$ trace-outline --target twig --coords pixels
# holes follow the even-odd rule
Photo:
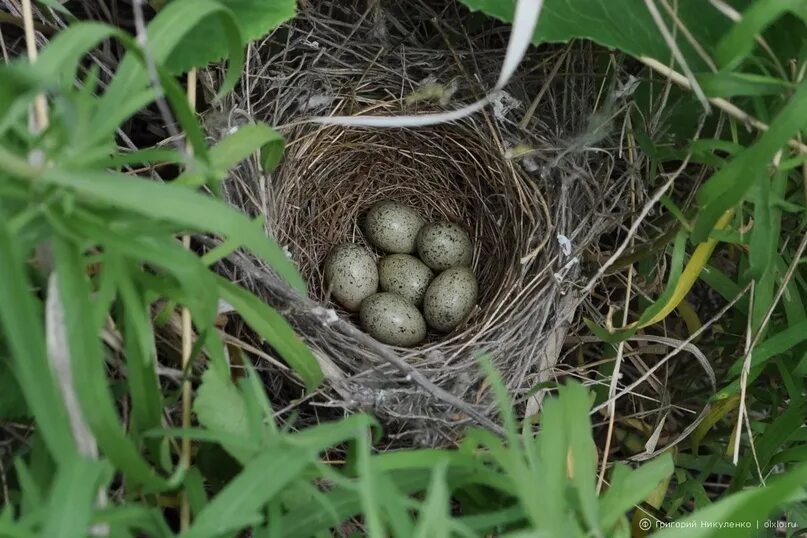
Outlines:
[[[603,451],[602,461],[597,486],[597,495],[601,492],[604,481],[613,433],[616,413],[616,402],[614,399],[608,409],[608,425],[606,441]],[[609,399],[615,395],[619,379],[621,375],[621,366],[624,353],[625,341],[621,341],[618,345],[615,362],[609,389]],[[628,269],[622,322],[622,326],[627,326],[629,317],[632,285],[634,268],[632,263]],[[627,114],[628,130],[628,155],[630,164],[634,167],[636,162],[635,145],[632,134],[629,114]],[[631,174],[630,204],[632,213],[635,213],[636,200],[635,195],[635,174]],[[633,245],[632,237],[629,243],[632,249]]]
[[[688,65],[673,36],[667,28],[653,0],[645,0],[645,3],[657,27],[672,53],[673,57],[679,64],[686,75],[686,79],[690,83],[690,87],[703,106],[707,113],[711,111],[707,98]]]
[[[34,30],[33,16],[31,4],[31,0],[22,0],[22,6],[24,29],[25,39],[29,61],[34,64],[38,56]],[[38,94],[34,101],[34,111],[33,118],[34,132],[40,132],[47,128],[49,123],[46,96],[43,94]]]
[[[181,142],[182,138],[182,134],[178,131],[174,118],[164,96],[164,92],[161,85],[155,62],[149,46],[142,4],[144,0],[133,0],[132,5],[133,10],[137,41],[143,51],[144,58],[150,83],[155,92],[155,103],[164,122],[170,138],[173,142],[176,149],[181,153],[184,149]]]
[[[183,307],[181,312],[182,362],[182,371],[186,373],[189,367],[193,344],[192,323],[191,313],[187,307]],[[182,385],[182,429],[190,428],[191,424],[192,390],[190,376],[186,375]],[[187,495],[184,491],[181,497],[180,516],[180,529],[184,532],[190,525],[190,507]],[[187,96],[191,109],[195,111],[196,103],[196,69],[192,69],[187,75]],[[186,469],[190,467],[191,459],[191,437],[183,437],[181,444],[181,465]],[[186,249],[190,249],[190,235],[185,235],[182,239],[183,244]],[[193,148],[189,143],[186,147],[186,152],[189,158],[193,156]]]

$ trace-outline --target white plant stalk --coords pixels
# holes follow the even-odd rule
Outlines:
[[[497,95],[509,82],[523,58],[531,42],[543,4],[543,0],[518,0],[513,21],[512,29],[505,56],[496,85],[485,97],[464,107],[452,111],[404,116],[328,116],[315,118],[311,121],[323,124],[362,127],[390,127],[397,128],[426,126],[456,121],[477,112],[496,99]]]

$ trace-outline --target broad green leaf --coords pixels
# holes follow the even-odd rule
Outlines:
[[[215,432],[222,432],[239,438],[250,439],[250,433],[247,426],[245,405],[242,395],[229,379],[222,379],[221,375],[215,369],[209,369],[204,373],[193,404],[194,412],[200,424],[206,428]],[[254,451],[248,450],[241,446],[223,442],[222,447],[239,462],[246,463],[254,455]]]
[[[7,215],[0,204],[0,325],[12,357],[11,368],[25,397],[29,409],[36,420],[39,432],[53,457],[58,461],[68,461],[77,454],[59,390],[56,385],[47,357],[41,305],[30,291],[33,287],[27,276],[24,259],[25,255],[9,233]]]
[[[243,126],[211,148],[210,153],[211,165],[222,171],[227,171],[258,150],[261,151],[265,169],[271,172],[279,161],[282,154],[284,141],[282,135],[264,123],[258,123]],[[270,166],[266,167],[267,159]]]
[[[167,60],[167,64],[174,72],[183,72],[192,67],[200,67],[223,58],[228,54],[227,43],[220,31],[220,23],[208,16],[203,18],[194,24]],[[220,0],[222,5],[230,11],[244,43],[258,39],[292,18],[295,14],[296,1],[292,0]],[[232,60],[232,50],[229,56]]]
[[[264,123],[244,125],[223,139],[210,150],[209,158],[215,174],[219,178],[224,178],[229,170],[254,153],[260,151],[263,168],[267,171],[272,171],[278,164],[283,154],[284,142],[282,135]],[[174,181],[186,184],[197,185],[202,183],[199,173],[187,172]]]
[[[91,21],[73,23],[57,34],[46,47],[42,49],[37,60],[33,65],[34,71],[46,81],[52,81],[60,75],[65,78],[63,82],[70,86],[74,84],[75,73],[81,58],[105,40],[112,38],[126,41],[129,35],[114,27],[103,23]]]
[[[361,513],[362,506],[358,491],[355,486],[338,485],[321,497],[314,500],[315,506],[307,506],[295,509],[284,518],[283,535],[290,538],[307,538],[336,526],[352,517]],[[430,481],[431,473],[429,469],[414,468],[410,469],[390,470],[385,473],[388,479],[393,482],[400,492],[406,494],[413,494],[426,489]],[[464,469],[450,469],[447,474],[448,480],[459,479],[469,475],[471,471]],[[376,469],[382,469],[381,465],[375,465]],[[385,454],[380,456],[383,460]]]
[[[148,25],[147,34],[149,51],[160,71],[185,36],[194,31],[198,23],[203,20],[210,20],[214,25],[210,30],[208,37],[226,43],[221,58],[225,53],[229,54],[230,66],[220,93],[225,93],[234,86],[238,79],[243,65],[243,59],[241,36],[231,11],[220,3],[213,0],[175,0],[164,7]],[[100,133],[111,132],[134,112],[122,106],[149,85],[149,79],[146,69],[139,57],[139,51],[130,50],[118,68],[116,75],[100,99],[95,122]],[[162,85],[175,86],[166,73],[161,76]],[[202,66],[217,58],[205,58],[198,66]],[[179,104],[174,102],[175,107]]]
[[[794,325],[785,328],[779,332],[770,336],[753,349],[751,359],[751,366],[761,366],[771,358],[784,353],[793,348],[807,339],[807,319],[805,319]],[[743,363],[743,357],[739,357],[728,372],[733,376],[739,376]]]
[[[261,335],[300,376],[306,384],[309,389],[314,389],[321,383],[324,377],[317,361],[310,350],[299,338],[285,320],[278,312],[261,301],[251,293],[223,278],[218,278],[218,285],[219,292],[222,298],[235,308],[251,328]]]
[[[123,505],[111,506],[102,511],[97,512],[93,520],[94,523],[102,523],[110,525],[112,531],[109,536],[128,536],[122,533],[124,528],[142,532],[142,534],[132,533],[136,536],[147,536],[151,538],[171,538],[175,536],[170,530],[159,508],[151,508],[129,502]]]
[[[766,95],[780,95],[791,90],[795,87],[791,82],[767,76],[748,73],[722,72],[698,74],[696,77],[704,92],[709,97],[759,96]]]
[[[804,419],[807,414],[807,405],[804,401],[792,403],[774,419],[766,425],[762,435],[755,436],[755,454],[748,448],[739,464],[731,486],[730,491],[738,491],[743,487],[747,477],[758,464],[763,473],[768,470],[768,465],[774,455],[786,445],[787,441],[797,435],[804,426]]]
[[[568,438],[567,459],[567,473],[571,474],[571,481],[575,487],[575,491],[583,521],[594,534],[601,534],[598,527],[600,518],[596,489],[596,476],[594,471],[597,463],[595,458],[596,450],[591,434],[591,425],[589,412],[590,402],[587,391],[581,384],[571,383],[560,387],[558,394],[558,400],[563,405]]]
[[[646,6],[639,0],[545,0],[533,39],[534,43],[551,42],[567,42],[575,37],[589,39],[608,48],[615,48],[637,57],[644,56],[652,57],[666,65],[671,57],[670,51]],[[677,5],[677,16],[707,52],[711,51],[719,38],[730,27],[731,22],[715,8],[698,0],[678,0]],[[472,10],[478,10],[506,22],[512,22],[515,0],[460,0]],[[677,44],[691,68],[697,71],[703,70],[705,63],[678,30]],[[659,7],[667,28],[673,32],[674,26],[668,14]]]
[[[126,348],[127,380],[131,402],[131,431],[134,436],[138,436],[147,430],[161,426],[163,411],[163,400],[156,371],[155,342],[147,305],[139,295],[134,280],[130,274],[131,269],[119,263],[118,286],[124,311],[123,328],[124,341]],[[158,447],[154,444],[151,449],[156,457]],[[110,254],[106,257],[109,262],[114,257]],[[110,270],[110,265],[105,265],[103,270]]]
[[[50,493],[48,505],[47,516],[42,535],[54,538],[75,538],[89,535],[89,530],[91,518],[94,511],[99,486],[102,482],[104,475],[111,475],[109,466],[101,462],[80,457],[75,458],[59,467],[54,485]]]

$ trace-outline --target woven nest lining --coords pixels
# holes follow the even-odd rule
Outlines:
[[[362,232],[362,218],[367,209],[380,200],[391,199],[415,208],[429,221],[447,220],[461,225],[470,233],[475,250],[473,267],[480,284],[478,307],[464,324],[448,335],[431,335],[418,351],[440,350],[448,361],[472,343],[496,341],[499,327],[518,305],[517,297],[524,289],[521,258],[527,256],[546,235],[542,231],[546,225],[537,206],[531,201],[539,196],[534,185],[527,182],[502,156],[502,151],[474,120],[460,124],[415,130],[375,131],[357,129],[325,128],[290,139],[285,163],[276,178],[275,200],[277,209],[275,233],[281,242],[290,246],[292,257],[308,281],[311,296],[320,303],[334,306],[342,317],[349,314],[329,302],[321,270],[325,258],[334,246],[344,242],[361,243],[371,249]]]
[[[619,222],[618,208],[623,192],[614,158],[604,151],[585,151],[578,136],[587,126],[597,89],[589,49],[575,57],[566,51],[564,61],[583,74],[547,82],[534,68],[518,76],[508,88],[510,105],[489,110],[459,122],[415,129],[372,129],[317,125],[304,121],[313,115],[367,113],[388,115],[454,108],[479,96],[480,88],[490,87],[503,57],[503,49],[467,52],[430,47],[391,46],[389,32],[379,32],[378,18],[356,10],[357,23],[347,24],[315,10],[305,10],[284,32],[284,57],[272,56],[278,45],[270,39],[254,48],[248,66],[246,87],[227,101],[227,129],[245,119],[271,122],[283,130],[287,143],[283,164],[270,176],[263,176],[252,162],[242,167],[224,189],[231,203],[248,212],[265,216],[267,231],[286,247],[309,285],[309,298],[296,297],[267,267],[260,273],[242,266],[220,268],[278,308],[320,359],[328,379],[329,405],[372,408],[379,416],[406,424],[428,422],[442,433],[473,418],[494,416],[495,410],[477,363],[479,352],[487,352],[515,398],[524,400],[533,386],[551,376],[563,338],[582,299],[577,290],[581,266],[576,255]],[[473,268],[481,284],[478,306],[465,323],[449,335],[433,335],[413,349],[393,348],[372,340],[360,331],[357,319],[327,300],[321,266],[330,249],[344,241],[367,244],[361,229],[361,216],[375,201],[389,198],[416,208],[428,220],[448,220],[461,224],[471,235],[474,246]],[[456,86],[450,105],[408,100],[425,82]],[[520,144],[539,149],[538,163],[508,157],[508,149]],[[519,126],[529,102],[543,87],[543,99],[525,130]],[[557,51],[532,53],[528,65],[549,65],[559,57]],[[574,253],[564,253],[556,238],[561,233],[575,245]],[[398,19],[386,29],[404,28],[418,21]],[[382,20],[390,20],[395,13],[385,11]]]

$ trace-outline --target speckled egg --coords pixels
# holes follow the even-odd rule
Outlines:
[[[428,288],[424,297],[423,310],[428,325],[436,331],[449,332],[462,322],[472,310],[478,298],[478,283],[471,269],[467,267],[455,267],[446,270],[437,275]]]
[[[332,250],[325,262],[325,279],[333,299],[347,310],[358,311],[363,300],[377,291],[378,285],[378,270],[373,256],[367,249],[355,244],[340,244]]]
[[[398,293],[417,307],[421,304],[427,288],[434,276],[432,270],[416,257],[406,254],[393,254],[382,258],[378,266],[380,288],[384,291]]]
[[[471,241],[467,233],[458,225],[447,222],[426,224],[419,232],[416,240],[417,250],[422,261],[431,268],[438,271],[454,267],[469,266],[472,260],[473,248]]]
[[[412,346],[423,340],[426,334],[426,325],[423,317],[418,309],[406,299],[400,295],[388,292],[382,292],[370,296],[361,303],[360,318],[364,328],[370,336],[383,343],[398,346]]]
[[[415,251],[417,234],[424,224],[423,218],[412,208],[393,201],[387,200],[375,204],[368,212],[365,219],[365,232],[370,242],[381,250],[390,253],[411,253]]]

